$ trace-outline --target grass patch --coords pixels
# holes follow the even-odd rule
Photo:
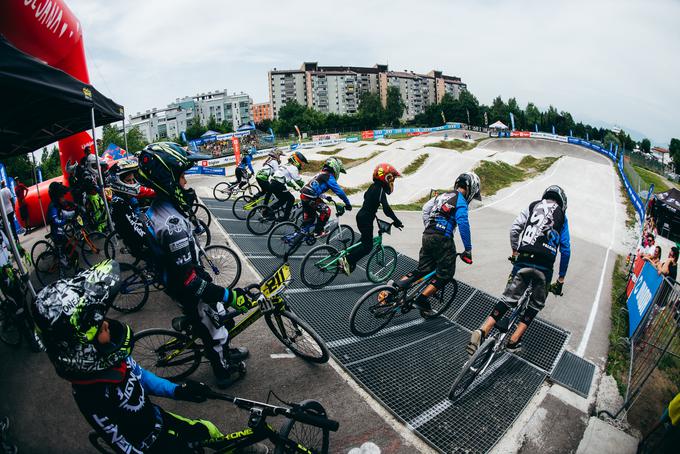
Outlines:
[[[372,153],[368,156],[363,158],[359,158],[353,159],[354,158],[337,157],[343,164],[346,169],[352,168],[365,162],[373,158],[383,151],[377,151]],[[326,160],[310,160],[305,165],[303,174],[315,174],[321,171]]]
[[[413,202],[405,204],[393,204],[389,205],[395,210],[406,211],[418,211],[422,210],[422,206],[432,197],[428,194]],[[434,190],[438,195],[451,190],[451,188],[446,189],[438,189]]]
[[[617,254],[612,275],[612,281],[611,298],[612,302],[610,318],[611,322],[611,329],[609,335],[609,348],[605,370],[607,374],[612,376],[616,380],[619,391],[621,395],[625,395],[629,361],[629,346],[627,341],[628,333],[628,317],[626,307],[626,297],[625,290],[627,283],[627,269],[624,257]]]
[[[360,147],[362,147],[368,145],[368,143],[361,143],[357,146]]]
[[[453,139],[435,143],[427,146],[430,146],[458,151],[460,152],[470,150],[477,146],[477,142],[470,142],[458,139]]]
[[[332,150],[323,150],[318,152],[318,154],[325,155],[334,155],[342,151],[342,148],[336,148]]]
[[[634,207],[627,194],[624,186],[621,184],[619,188],[621,196],[624,201],[624,203],[626,210],[626,218],[625,223],[628,228],[634,228],[637,223],[637,212]]]
[[[659,193],[665,192],[671,188],[671,186],[667,180],[662,176],[658,174],[641,167],[637,166],[633,166],[633,168],[638,174],[644,182],[648,185],[654,184],[655,187],[654,192],[658,194]]]
[[[377,142],[376,145],[381,146],[387,146],[390,145],[384,142]]]
[[[415,173],[424,163],[429,157],[429,154],[426,153],[419,156],[414,160],[402,171],[402,175],[409,175]]]
[[[482,161],[474,170],[480,178],[482,191],[482,195],[489,196],[498,192],[499,190],[509,186],[513,183],[523,181],[543,172],[553,164],[558,158],[557,157],[535,158],[531,156],[525,156],[516,167],[501,161]]]
[[[368,182],[361,185],[357,187],[346,188],[344,189],[345,193],[347,196],[355,194],[360,192],[364,192],[366,190],[370,187],[372,183]]]

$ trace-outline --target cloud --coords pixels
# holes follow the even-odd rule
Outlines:
[[[680,30],[676,25],[680,12],[680,3],[668,0],[654,2],[630,1],[500,1],[470,2],[437,0],[376,2],[349,0],[343,2],[265,1],[248,2],[147,0],[140,1],[66,0],[82,24],[92,80],[132,112],[165,105],[177,97],[218,89],[249,93],[256,102],[267,100],[267,71],[272,68],[296,68],[304,61],[317,61],[322,64],[369,65],[388,62],[392,69],[426,72],[434,68],[462,77],[481,102],[489,103],[495,95],[515,96],[522,105],[532,101],[543,108],[551,104],[582,118],[594,118],[639,130],[662,143],[679,134],[674,109],[680,102],[675,80],[680,72]]]

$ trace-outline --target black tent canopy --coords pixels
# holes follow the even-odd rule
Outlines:
[[[20,51],[0,35],[0,98],[4,107],[0,111],[0,157],[4,157],[27,153],[59,140],[92,128],[91,112],[94,108],[95,125],[99,126],[123,119],[123,108],[96,90],[93,86],[83,83],[60,70],[52,67],[31,56]]]
[[[653,213],[659,233],[672,241],[680,241],[680,190],[672,188],[667,191],[656,195],[656,200]]]

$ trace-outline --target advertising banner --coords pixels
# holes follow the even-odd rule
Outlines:
[[[235,160],[236,163],[240,162],[240,142],[238,137],[234,136],[232,138],[232,144],[234,152]]]
[[[325,134],[313,135],[312,138],[313,141],[330,140],[339,140],[341,136],[337,133],[332,133],[334,134]]]
[[[635,285],[645,263],[644,259],[640,257],[636,257],[634,261],[633,268],[626,290],[626,295],[628,299]]]
[[[633,335],[637,329],[644,315],[651,305],[658,290],[663,280],[663,276],[659,275],[657,269],[649,263],[645,263],[639,276],[628,299],[627,304],[629,315],[629,338]]]
[[[362,140],[374,139],[374,134],[373,130],[366,130],[368,131],[363,131],[361,132],[361,136]]]
[[[353,136],[351,137],[346,138],[346,142],[350,143],[357,142],[360,140],[359,137]]]
[[[527,131],[512,131],[510,136],[512,137],[519,138],[529,138],[531,137],[531,133]]]
[[[191,168],[185,172],[186,174],[220,176],[226,175],[226,169],[222,167],[220,168],[213,168],[201,165],[202,166],[195,166]]]

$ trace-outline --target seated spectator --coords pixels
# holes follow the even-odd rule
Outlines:
[[[660,264],[660,259],[662,251],[661,247],[657,245],[657,246],[654,247],[653,252],[652,254],[644,254],[643,257],[644,260],[649,262],[656,267]]]
[[[678,247],[673,246],[669,252],[667,259],[662,262],[660,260],[655,266],[660,274],[671,279],[675,281],[677,277],[677,266],[679,251]]]

